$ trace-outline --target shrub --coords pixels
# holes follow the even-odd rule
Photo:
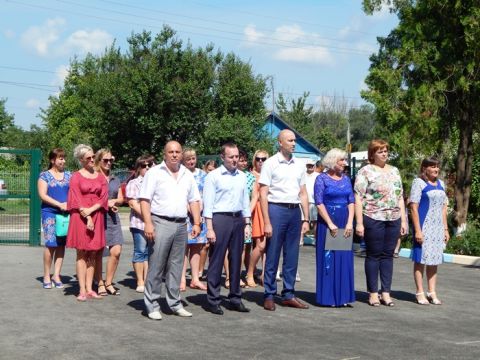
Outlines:
[[[468,223],[466,230],[461,236],[456,237],[452,237],[448,244],[445,252],[448,253],[462,255],[480,256],[480,224],[475,221]]]

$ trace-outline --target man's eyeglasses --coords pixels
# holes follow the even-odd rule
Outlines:
[[[114,160],[114,158],[105,158],[101,160],[104,161],[102,162],[106,164],[109,163],[113,164]]]
[[[90,161],[94,160],[94,156],[88,156],[90,157],[85,157],[84,160],[89,161]]]
[[[147,163],[141,164],[141,168],[148,168],[146,167],[150,168],[152,167],[154,163],[152,162]]]
[[[258,162],[263,161],[261,162],[265,162],[267,159],[267,157],[255,157],[255,160]]]

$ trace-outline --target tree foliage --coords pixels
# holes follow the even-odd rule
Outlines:
[[[378,39],[380,46],[378,53],[372,55],[370,71],[366,81],[369,89],[362,93],[363,97],[375,106],[383,137],[388,139],[398,156],[398,160],[403,162],[402,167],[413,166],[417,167],[421,157],[436,153],[443,159],[454,138],[458,133],[458,147],[455,159],[455,221],[458,226],[464,226],[468,210],[472,179],[473,149],[473,134],[478,126],[478,107],[476,103],[480,94],[480,3],[475,0],[397,0],[390,1],[364,0],[364,9],[369,13],[378,10],[383,3],[388,3],[399,18],[399,24],[387,37]],[[418,161],[405,161],[412,158]]]
[[[373,107],[369,105],[364,105],[359,108],[351,108],[345,99],[335,98],[327,103],[323,103],[316,112],[312,106],[307,106],[306,103],[309,93],[305,92],[302,96],[297,99],[292,99],[289,104],[281,93],[280,94],[276,103],[280,116],[308,140],[322,151],[325,152],[335,147],[344,149],[347,143],[347,134],[348,124],[350,124],[351,142],[353,151],[365,150],[368,143],[371,139],[371,133],[376,123]]]
[[[131,166],[137,156],[143,153],[161,154],[164,144],[171,139],[195,148],[201,153],[216,153],[222,142],[233,139],[241,146],[252,152],[258,142],[266,141],[264,134],[258,131],[265,119],[263,100],[267,89],[263,77],[254,74],[250,65],[242,61],[234,54],[223,54],[212,46],[195,49],[189,44],[184,45],[175,35],[174,30],[166,26],[153,38],[150,32],[134,33],[128,38],[129,50],[124,54],[114,43],[100,56],[88,55],[83,59],[74,59],[70,65],[71,69],[58,98],[50,97],[50,105],[43,113],[43,120],[48,132],[51,146],[61,146],[69,150],[81,142],[90,143],[94,148],[109,147],[124,166]]]

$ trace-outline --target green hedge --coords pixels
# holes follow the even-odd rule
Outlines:
[[[477,222],[472,222],[467,225],[467,229],[461,236],[457,237],[452,237],[447,246],[445,252],[448,253],[461,255],[480,256],[480,224]]]

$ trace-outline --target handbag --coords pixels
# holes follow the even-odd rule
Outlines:
[[[63,237],[67,236],[68,229],[70,216],[69,214],[56,214],[55,217],[55,233],[57,237]]]

